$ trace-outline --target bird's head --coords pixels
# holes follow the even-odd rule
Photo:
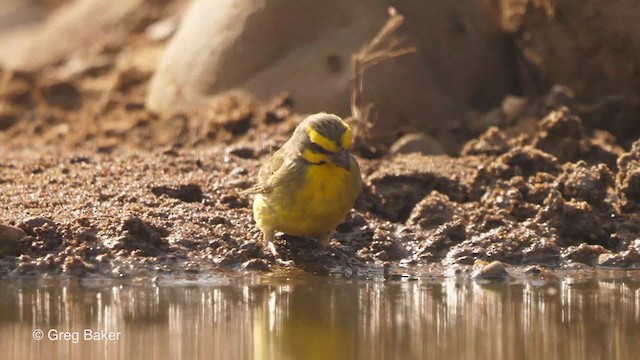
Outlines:
[[[349,150],[352,144],[352,134],[350,126],[339,117],[333,114],[319,113],[307,117],[296,129],[294,135],[300,139],[299,148],[302,158],[311,164],[321,165],[324,164],[332,164],[350,171],[350,159]]]

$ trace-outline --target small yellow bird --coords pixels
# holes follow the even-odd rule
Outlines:
[[[344,219],[353,206],[361,190],[361,176],[357,160],[348,152],[353,142],[350,126],[335,114],[319,113],[308,117],[298,125],[291,137],[260,169],[257,185],[247,192],[256,194],[253,204],[253,211],[257,226],[263,231],[263,240],[273,254],[277,256],[273,242],[275,231],[297,236],[316,238],[323,247],[329,244],[331,234]]]

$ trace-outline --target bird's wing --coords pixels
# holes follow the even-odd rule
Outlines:
[[[286,169],[289,165],[290,161],[285,161],[286,155],[283,149],[279,149],[261,168],[258,175],[258,183],[253,187],[245,191],[245,193],[249,194],[268,193],[278,184],[282,181]]]

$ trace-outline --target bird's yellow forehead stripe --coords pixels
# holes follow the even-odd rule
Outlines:
[[[348,149],[351,147],[352,143],[352,132],[350,126],[345,122],[344,124],[346,128],[346,129],[342,136],[342,144],[344,149]]]
[[[310,126],[308,126],[306,130],[309,137],[312,142],[331,152],[338,152],[339,150],[337,144],[333,141],[322,135]]]

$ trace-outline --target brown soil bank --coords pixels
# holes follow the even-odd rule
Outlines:
[[[85,132],[65,116],[52,119],[41,114],[56,114],[56,104],[70,107],[67,96],[65,101],[47,96],[48,86],[64,87],[71,95],[72,84],[26,87],[22,97],[12,99],[20,114],[20,102],[31,96],[37,116],[28,119],[15,115],[2,132],[4,147],[0,159],[0,235],[1,245],[0,272],[6,276],[50,274],[88,275],[93,274],[119,275],[172,272],[202,273],[217,270],[275,270],[281,268],[259,241],[260,235],[253,223],[250,207],[251,199],[239,192],[253,184],[260,164],[286,139],[301,118],[291,114],[286,97],[261,106],[240,95],[222,100],[205,120],[189,117],[160,120],[116,96],[108,111],[121,115],[118,122],[106,115],[103,125],[85,124]],[[497,260],[516,265],[533,264],[557,268],[576,268],[587,266],[640,267],[640,218],[637,211],[640,200],[640,141],[625,153],[606,132],[590,130],[569,108],[559,107],[539,120],[536,130],[512,136],[494,127],[467,143],[459,157],[411,154],[360,160],[366,182],[356,208],[338,228],[329,250],[323,250],[312,240],[280,236],[275,245],[290,265],[317,273],[364,274],[393,266],[473,264],[476,260]]]
[[[637,94],[640,87],[640,74],[637,69],[640,65],[640,24],[636,16],[640,11],[640,3],[633,0],[620,0],[616,1],[596,0],[579,1],[565,0],[501,0],[500,5],[503,28],[514,35],[524,62],[536,80],[543,83],[545,90],[550,85],[558,83],[568,86],[573,89],[580,98],[598,100],[605,95],[626,92]]]

